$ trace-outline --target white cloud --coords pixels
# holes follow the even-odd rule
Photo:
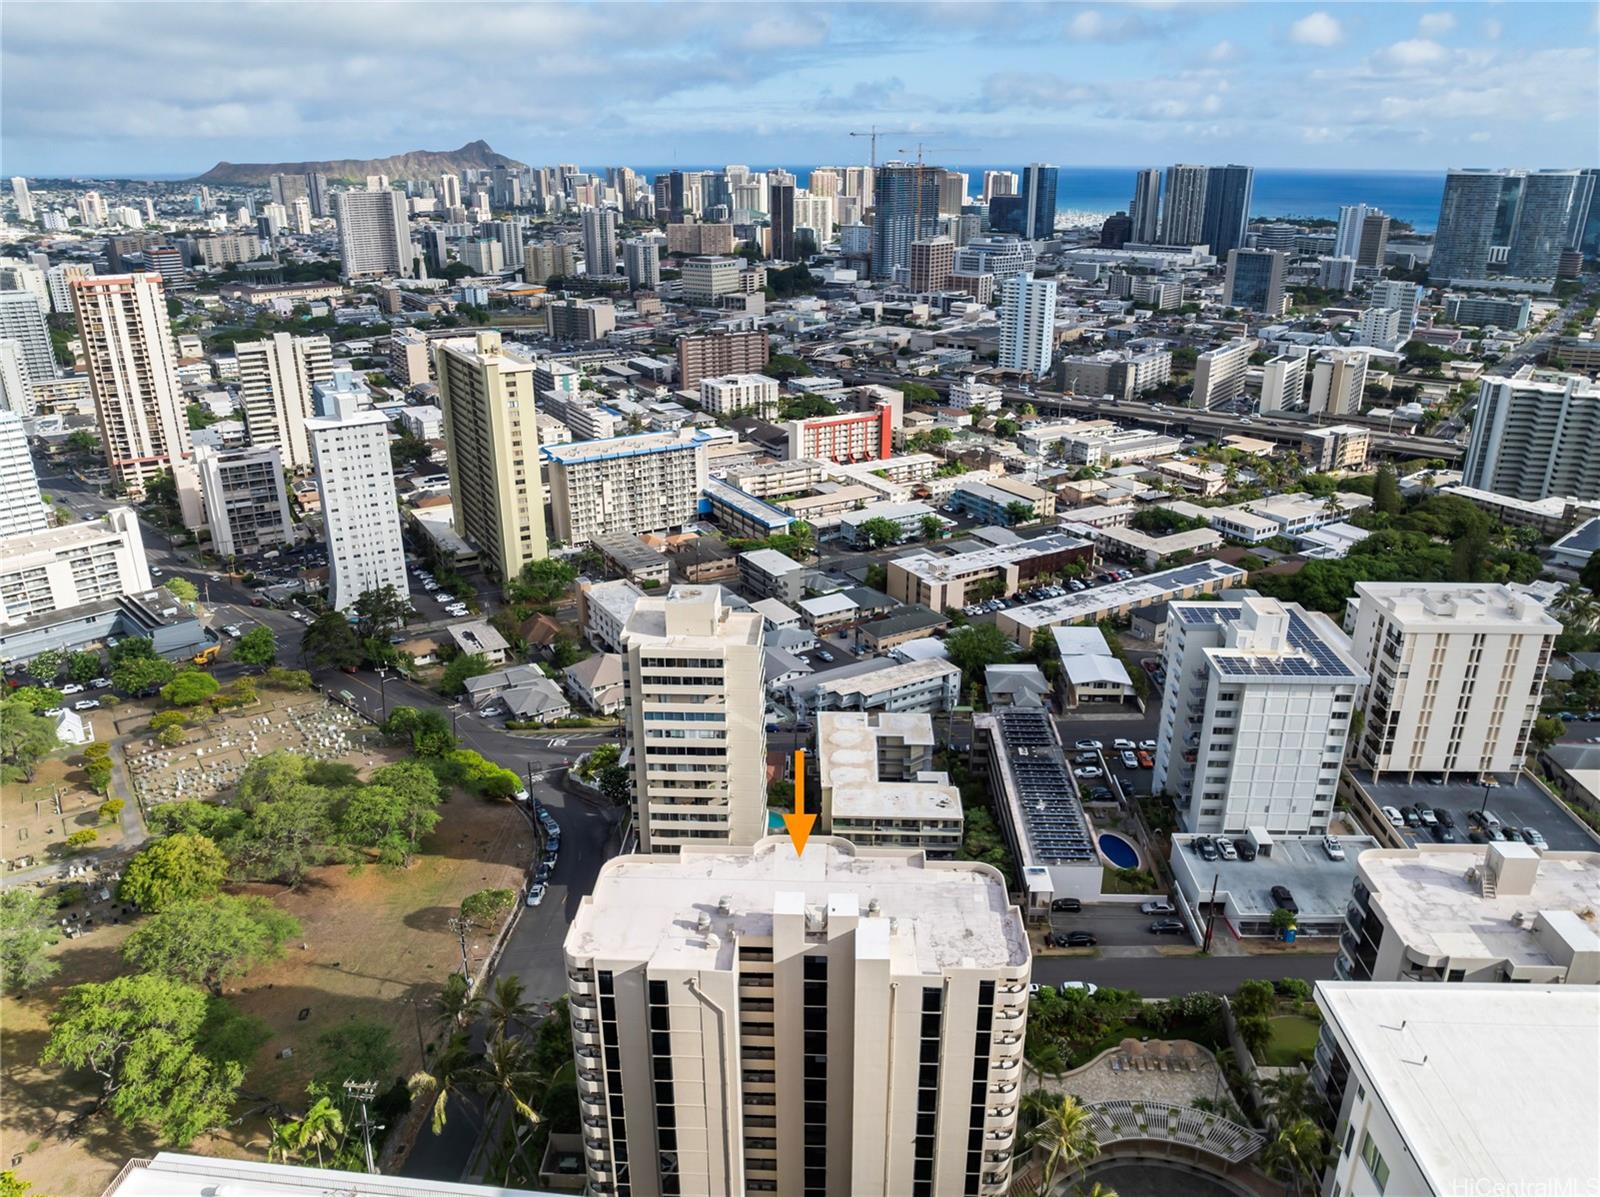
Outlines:
[[[1075,41],[1112,43],[1128,41],[1155,35],[1159,30],[1147,24],[1137,13],[1126,12],[1116,17],[1111,17],[1096,9],[1084,9],[1075,14],[1065,27],[1064,34],[1068,39]]]
[[[1418,38],[1394,43],[1378,53],[1375,57],[1384,64],[1393,69],[1403,71],[1436,66],[1446,58],[1446,52],[1443,46],[1434,41]]]
[[[1290,38],[1296,43],[1315,46],[1330,47],[1339,44],[1343,38],[1343,30],[1338,20],[1326,12],[1318,10],[1293,23],[1290,28]]]
[[[1240,57],[1239,48],[1231,41],[1225,39],[1215,44],[1207,54],[1207,59],[1214,63],[1222,63],[1234,61]]]
[[[1503,30],[1503,25],[1499,20],[1493,19],[1489,19],[1484,21],[1482,29],[1484,37],[1489,40],[1497,40],[1501,37]]]
[[[1420,17],[1418,24],[1418,33],[1425,37],[1436,37],[1449,32],[1456,27],[1456,18],[1453,13],[1445,11],[1427,13]]]

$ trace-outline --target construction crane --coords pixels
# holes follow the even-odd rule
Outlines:
[[[870,149],[870,164],[875,170],[876,164],[876,144],[879,136],[915,136],[922,131],[908,130],[878,130],[876,126],[872,126],[868,131],[851,131],[848,135],[855,138],[865,137],[869,139]]]

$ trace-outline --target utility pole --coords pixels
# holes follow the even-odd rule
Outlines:
[[[1215,914],[1215,901],[1220,873],[1214,873],[1213,885],[1208,909],[1205,934],[1202,949],[1202,953],[1208,953],[1212,937]]]
[[[471,975],[467,946],[468,935],[474,925],[471,920],[460,917],[454,917],[449,920],[449,929],[456,934],[459,942],[461,955],[462,975],[471,985]]]
[[[368,1105],[375,1098],[378,1082],[346,1080],[343,1087],[348,1097],[359,1105],[359,1117],[356,1124],[361,1131],[367,1172],[375,1175],[378,1171],[374,1158],[372,1132],[384,1129],[383,1124],[373,1123],[370,1118]]]

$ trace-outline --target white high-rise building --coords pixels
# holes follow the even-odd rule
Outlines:
[[[312,231],[312,221],[313,213],[310,199],[306,196],[298,196],[293,201],[291,206],[292,226],[296,235],[309,235]]]
[[[333,373],[331,343],[325,335],[298,337],[280,332],[265,341],[238,343],[235,348],[239,371],[243,415],[249,445],[256,446],[276,444],[282,448],[284,467],[297,472],[308,470],[313,463],[305,424],[313,415],[313,387],[330,380]]]
[[[34,415],[36,407],[31,380],[23,354],[21,342],[12,337],[0,337],[0,410],[26,417]]]
[[[45,271],[36,262],[17,259],[0,259],[0,291],[27,291],[37,296],[45,304],[47,312],[50,307],[50,295]]]
[[[1313,414],[1324,412],[1342,416],[1360,414],[1368,367],[1368,354],[1360,349],[1332,349],[1318,354],[1313,367],[1307,410]]]
[[[0,290],[0,336],[18,341],[20,355],[30,381],[39,382],[55,377],[55,359],[46,319],[47,307],[31,290]]]
[[[638,1194],[792,1194],[796,1197],[1002,1197],[1011,1183],[1032,957],[1024,924],[999,871],[979,863],[928,860],[918,851],[860,848],[841,838],[812,837],[798,861],[787,839],[773,836],[748,849],[692,843],[671,857],[625,856],[607,862],[572,922],[564,947],[589,1185],[593,1191],[617,1191],[619,1179]]]
[[[29,450],[21,414],[13,411],[0,411],[0,539],[24,533],[44,531],[49,525],[36,474]]]
[[[1359,260],[1364,226],[1368,215],[1375,211],[1364,204],[1341,205],[1339,212],[1333,256]]]
[[[1152,785],[1175,799],[1182,824],[1190,832],[1239,835],[1262,826],[1273,834],[1300,835],[1325,832],[1333,806],[1353,711],[1367,676],[1351,653],[1349,641],[1327,616],[1270,598],[1249,597],[1237,602],[1176,602],[1169,605],[1164,659],[1165,677]]]
[[[1243,393],[1250,358],[1258,343],[1252,338],[1240,338],[1199,354],[1196,361],[1192,398],[1192,405],[1201,409],[1219,408],[1230,404]]]
[[[70,286],[75,279],[94,276],[95,272],[93,263],[71,262],[51,266],[45,273],[51,311],[56,313],[70,315],[75,311]]]
[[[707,481],[707,435],[691,427],[674,430],[546,446],[541,450],[548,479],[553,536],[569,545],[582,545],[604,535],[635,534],[678,529],[697,518],[699,499]]]
[[[704,410],[719,416],[730,416],[748,411],[763,419],[770,419],[776,413],[779,397],[779,384],[777,380],[758,373],[727,375],[715,378],[702,379],[700,385],[700,402]]]
[[[281,450],[277,444],[222,451],[197,445],[195,451],[195,466],[211,538],[212,551],[222,559],[253,555],[294,542]]]
[[[631,291],[656,291],[660,285],[659,244],[646,236],[628,239],[624,244],[624,267]]]
[[[1270,359],[1262,365],[1262,380],[1259,410],[1261,414],[1298,409],[1305,401],[1306,357],[1286,354]]]
[[[1357,323],[1352,343],[1358,346],[1392,350],[1397,349],[1401,341],[1401,313],[1395,309],[1384,307],[1371,307],[1363,310]]]
[[[1355,655],[1372,677],[1366,697],[1364,728],[1356,756],[1362,767],[1376,774],[1403,773],[1410,779],[1420,772],[1477,776],[1520,771],[1539,706],[1550,653],[1562,626],[1535,601],[1500,584],[1357,582],[1352,634]]]
[[[147,482],[160,473],[173,472],[193,456],[185,404],[177,374],[177,361],[161,275],[153,273],[96,276],[72,283],[83,350],[106,457],[114,481],[135,499],[143,499]]]
[[[336,371],[331,384],[317,387],[318,415],[306,423],[314,462],[329,562],[329,601],[334,609],[347,612],[362,595],[390,584],[403,597],[409,588],[389,446],[389,420],[383,413],[357,407],[358,389],[345,384],[348,371]]]
[[[439,185],[439,192],[442,208],[449,209],[462,206],[462,196],[460,176],[452,173],[445,173],[440,176]]]
[[[1386,983],[1318,982],[1315,999],[1323,1015],[1313,1081],[1332,1109],[1334,1136],[1324,1175],[1305,1191],[1359,1197],[1370,1195],[1577,1193],[1597,1175],[1594,1127],[1600,1124],[1600,1089],[1595,1084],[1594,1061],[1600,1057],[1600,992],[1591,986],[1467,984],[1421,985],[1406,981]],[[1476,1030],[1481,1041],[1472,1052],[1460,1051],[1462,1038]],[[1504,942],[1517,935],[1510,929],[1498,933]]]
[[[1554,497],[1571,497],[1586,501],[1600,501],[1600,385],[1585,376],[1533,369],[1530,365],[1509,378],[1497,376],[1482,379],[1462,479],[1464,485],[1530,501]]]
[[[408,277],[415,272],[406,197],[400,191],[382,190],[336,192],[333,196],[333,211],[337,222],[342,276],[348,280],[395,276]]]
[[[10,181],[18,219],[25,223],[34,221],[35,217],[34,207],[26,179],[20,176],[13,176]]]
[[[1001,368],[1020,371],[1035,377],[1042,377],[1050,371],[1055,341],[1056,280],[1036,278],[1026,273],[1018,273],[1005,280],[1000,314],[1001,333],[998,363]]]
[[[584,210],[582,217],[583,240],[586,274],[592,277],[614,276],[616,267],[616,214],[611,209],[592,207]]]
[[[999,170],[985,170],[983,178],[983,201],[986,205],[996,196],[1007,196],[1016,195],[1018,191],[1019,178],[1016,172]]]
[[[0,546],[0,621],[15,621],[151,589],[151,580],[136,512],[120,506],[109,510],[104,517],[9,537]]]
[[[627,699],[626,729],[632,751],[634,812],[641,853],[670,852],[697,841],[749,847],[766,834],[766,751],[763,678],[763,616],[751,610],[737,611],[723,604],[719,587],[675,586],[665,595],[640,598],[622,631]]]
[[[1409,339],[1416,327],[1423,292],[1423,288],[1417,284],[1398,280],[1383,280],[1373,285],[1370,298],[1373,306],[1395,310],[1400,315],[1398,332],[1402,340]]]

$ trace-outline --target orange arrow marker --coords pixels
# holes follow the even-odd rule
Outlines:
[[[806,813],[804,809],[804,750],[796,750],[794,754],[794,783],[795,809],[793,814],[784,814],[782,818],[798,857],[802,854],[816,821],[817,815]]]

